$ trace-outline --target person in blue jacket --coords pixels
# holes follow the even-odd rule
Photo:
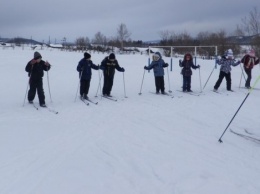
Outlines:
[[[82,99],[88,99],[88,95],[90,84],[92,73],[91,69],[99,70],[99,66],[94,64],[93,63],[91,60],[91,56],[89,53],[85,52],[84,54],[84,58],[80,60],[77,67],[77,71],[79,72],[80,82],[80,95]]]
[[[162,68],[168,67],[168,63],[165,63],[161,56],[160,52],[155,52],[152,57],[152,61],[149,66],[144,66],[145,71],[146,70],[150,70],[153,69],[154,74],[155,78],[156,94],[159,94],[160,90],[162,94],[166,94],[165,90],[164,77],[164,69]]]
[[[191,87],[191,80],[192,72],[191,68],[194,69],[200,68],[200,65],[194,65],[192,55],[190,53],[186,53],[184,56],[184,57],[183,61],[179,60],[179,66],[182,67],[181,73],[183,76],[183,87],[182,85],[183,92],[192,92]]]

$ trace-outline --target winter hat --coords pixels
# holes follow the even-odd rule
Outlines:
[[[153,54],[153,56],[152,56],[154,61],[158,61],[161,57],[159,52],[155,52],[157,53]]]
[[[40,53],[36,51],[35,53],[34,51],[34,59],[36,60],[42,58],[41,54]]]
[[[115,54],[113,53],[111,53],[108,58],[111,59],[115,59]]]
[[[233,51],[230,49],[228,49],[226,53],[226,57],[229,58],[233,58]]]
[[[248,54],[252,57],[255,57],[255,51],[253,49],[249,49],[251,50],[248,50]]]
[[[91,57],[91,55],[89,53],[85,52],[84,55],[85,60],[86,59],[90,59]]]

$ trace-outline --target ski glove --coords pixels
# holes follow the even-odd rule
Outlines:
[[[167,63],[165,63],[165,67],[168,67],[170,65]]]
[[[145,70],[149,70],[148,69],[145,65],[144,68]]]
[[[179,66],[182,67],[182,66],[181,63],[182,65],[182,60],[179,60]]]
[[[123,68],[121,68],[121,72],[125,72],[125,69]]]
[[[200,68],[200,65],[197,65],[197,68]]]

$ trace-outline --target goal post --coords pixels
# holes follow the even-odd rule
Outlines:
[[[148,59],[148,65],[149,65],[151,60],[152,48],[164,49],[163,50],[165,55],[165,52],[168,56],[166,57],[170,57],[170,71],[172,71],[173,63],[173,58],[174,50],[176,50],[176,54],[180,55],[184,54],[181,52],[187,52],[188,49],[190,53],[191,52],[192,52],[195,66],[197,63],[197,57],[200,56],[198,53],[203,53],[203,51],[208,54],[208,57],[212,57],[211,56],[215,58],[215,69],[217,66],[216,62],[218,51],[217,46],[213,45],[209,45],[205,46],[149,46],[148,51],[149,58]],[[212,50],[211,54],[206,50],[204,49],[209,48]],[[185,49],[186,51],[183,50]]]

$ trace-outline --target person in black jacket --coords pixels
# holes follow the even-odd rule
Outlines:
[[[192,55],[189,53],[188,53],[184,55],[184,57],[183,61],[179,60],[179,66],[183,68],[182,69],[181,73],[183,76],[183,92],[192,92],[191,87],[191,78],[192,72],[191,68],[194,69],[200,68],[200,65],[194,65]]]
[[[109,56],[105,57],[101,63],[100,69],[104,70],[103,71],[104,79],[104,83],[102,92],[104,96],[111,96],[110,94],[112,89],[114,76],[115,72],[115,68],[116,69],[121,72],[124,72],[125,70],[125,69],[119,66],[118,62],[115,57],[115,54],[113,53],[112,52]]]
[[[88,92],[89,90],[92,73],[91,69],[99,70],[99,66],[95,65],[91,60],[91,56],[89,53],[85,52],[84,54],[84,58],[80,60],[77,67],[77,71],[79,72],[80,82],[80,95],[82,99],[88,99]]]
[[[29,103],[33,103],[36,93],[36,89],[37,91],[38,96],[39,100],[39,103],[41,107],[46,107],[45,102],[45,97],[43,87],[42,77],[44,76],[44,72],[42,71],[47,71],[50,69],[50,65],[46,60],[46,62],[42,60],[42,57],[40,53],[39,52],[35,52],[34,54],[34,58],[28,62],[26,66],[25,71],[28,72],[28,76],[30,77],[29,82],[30,88],[28,92],[28,99]]]

